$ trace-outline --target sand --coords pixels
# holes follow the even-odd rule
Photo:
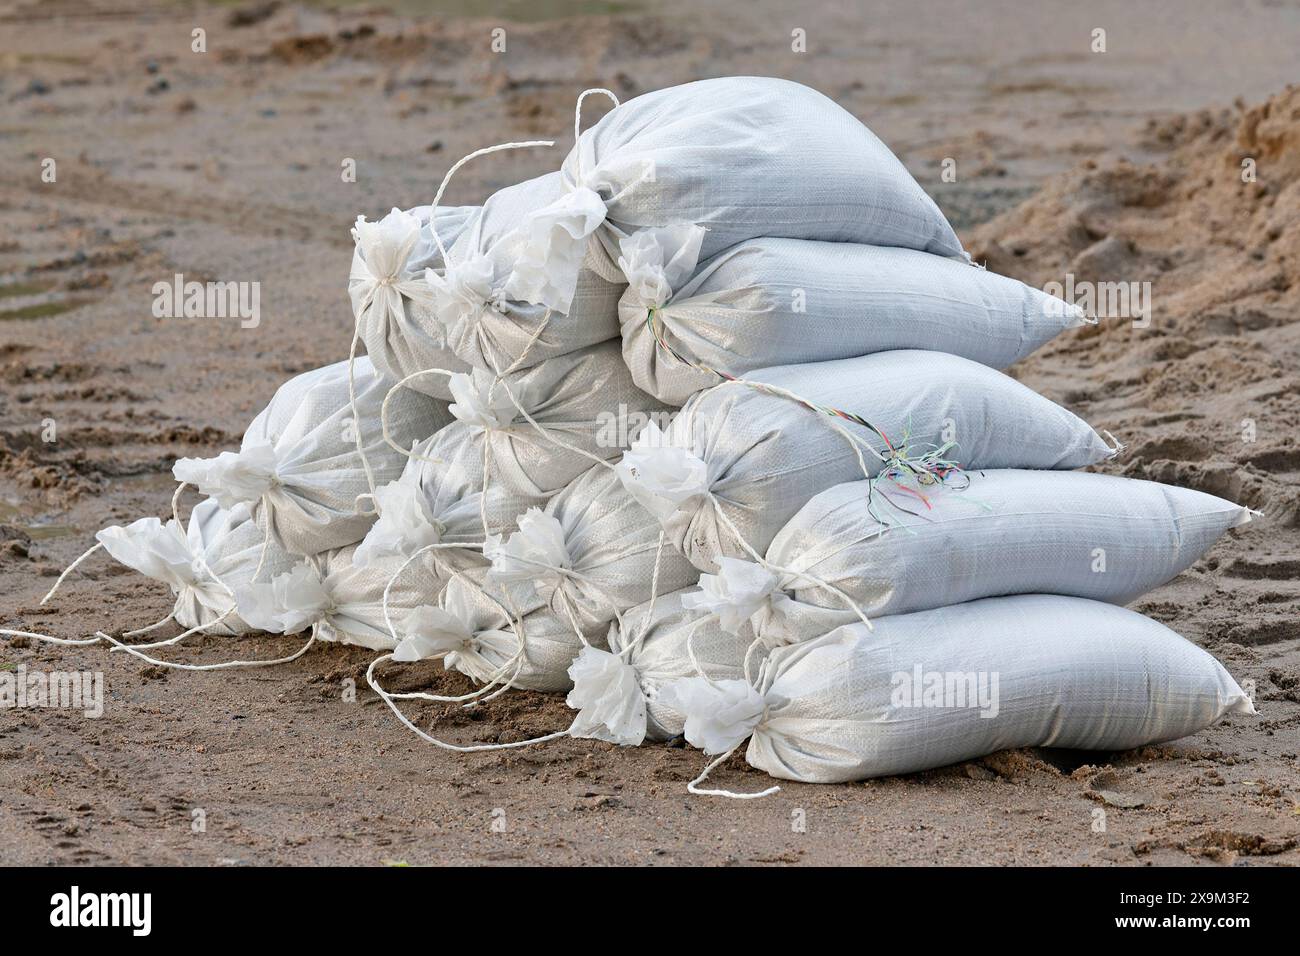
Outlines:
[[[5,156],[0,243],[0,624],[74,637],[150,624],[171,607],[167,590],[96,558],[49,609],[35,606],[55,575],[104,525],[165,512],[173,458],[227,449],[283,378],[345,356],[351,318],[345,292],[352,218],[428,201],[447,166],[469,150],[501,140],[553,135],[558,151],[493,157],[465,169],[448,200],[463,203],[558,164],[578,89],[606,84],[624,96],[701,76],[766,72],[812,83],[862,117],[895,149],[992,269],[1030,281],[1150,281],[1152,316],[1144,329],[1121,317],[1061,338],[1015,370],[1019,378],[1121,438],[1129,451],[1105,470],[1200,488],[1262,509],[1265,518],[1228,536],[1196,567],[1133,605],[1200,643],[1256,688],[1259,718],[1235,717],[1183,741],[1116,755],[1018,750],[928,773],[849,786],[784,785],[778,796],[746,804],[687,796],[702,756],[677,746],[627,750],[583,740],[472,758],[439,752],[414,739],[364,687],[368,652],[328,646],[284,667],[219,673],[167,672],[103,650],[0,644],[0,667],[102,670],[108,691],[103,718],[31,709],[0,714],[0,863],[950,863],[1300,863],[1300,442],[1300,285],[1300,94],[1285,91],[1300,31],[1295,4],[1254,3],[1248,15],[1206,1],[1179,4],[1179,22],[1121,4],[949,5],[920,14],[911,3],[882,3],[868,16],[813,1],[793,21],[775,5],[653,7],[545,6],[537,19],[396,16],[379,10],[189,8],[144,0],[129,8],[44,0],[0,3],[0,151]],[[454,740],[508,741],[566,726],[570,715],[560,699],[518,692],[473,712],[429,705],[409,712]],[[261,281],[263,323],[152,317],[150,287],[174,276]],[[199,640],[173,657],[190,662],[288,654],[297,637]],[[464,692],[469,682],[424,665],[390,673],[391,686]],[[732,789],[760,789],[768,780],[734,758],[717,776]],[[789,53],[791,29],[807,29],[809,53]],[[208,54],[189,52],[193,27],[208,30]],[[507,28],[507,54],[487,51],[495,26]],[[1108,52],[1089,52],[1090,30],[1107,28]],[[57,160],[57,182],[40,181],[42,158]],[[1256,159],[1256,183],[1241,182],[1241,159]],[[957,183],[941,180],[942,159],[957,159]],[[339,177],[347,157],[357,159],[358,182]]]

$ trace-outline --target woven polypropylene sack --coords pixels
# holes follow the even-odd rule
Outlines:
[[[448,346],[446,331],[433,309],[433,291],[425,279],[425,269],[442,270],[441,254],[433,236],[433,227],[448,250],[477,212],[479,207],[442,207],[431,217],[431,206],[420,206],[405,212],[395,210],[375,224],[359,224],[348,286],[356,328],[368,354],[382,374],[395,382],[430,367],[461,371],[467,367]],[[445,377],[424,375],[412,381],[412,387],[440,398],[449,398]]]
[[[482,488],[485,450],[490,485],[500,485],[513,500],[540,505],[592,465],[592,459],[560,446],[552,438],[604,460],[620,455],[630,434],[619,423],[647,420],[649,416],[668,413],[666,407],[634,386],[615,339],[604,343],[555,357],[492,383],[485,374],[473,379],[473,394],[451,407],[458,420],[433,436],[420,452],[429,459],[425,471],[472,488]],[[516,400],[543,430],[543,434],[518,411]]]
[[[774,538],[765,557],[776,565],[810,573],[848,593],[870,615],[901,614],[998,595],[1038,592],[1069,595],[1125,604],[1169,580],[1196,562],[1226,530],[1251,520],[1249,509],[1201,492],[1134,479],[1090,473],[1004,470],[975,472],[930,493],[921,518],[912,513],[915,500],[891,496],[885,484],[872,489],[867,481],[839,485],[813,497]],[[838,607],[837,596],[804,580],[793,593],[798,601]]]
[[[446,333],[447,344],[460,360],[496,373],[526,367],[618,336],[618,303],[625,283],[612,282],[585,268],[579,270],[573,296],[564,311],[516,298],[514,276],[525,234],[518,228],[528,214],[549,205],[565,193],[560,174],[554,173],[499,190],[469,219],[454,246],[448,248],[448,266],[433,296],[433,309]]]
[[[629,610],[623,616],[623,628],[611,628],[608,637],[609,650],[624,655],[624,660],[635,670],[638,683],[646,702],[647,738],[651,740],[667,740],[682,733],[685,717],[677,711],[658,702],[659,691],[674,680],[696,676],[697,672],[686,647],[688,641],[705,675],[714,680],[743,679],[745,657],[754,639],[748,625],[735,635],[720,628],[716,618],[706,619],[700,612],[683,606],[682,598],[694,589],[684,589],[663,595]],[[760,645],[750,664],[755,669],[767,651]]]
[[[778,778],[828,784],[919,771],[1011,748],[1030,746],[1117,751],[1184,737],[1211,725],[1227,713],[1254,713],[1249,697],[1213,657],[1156,621],[1114,605],[1065,596],[1019,595],[876,619],[870,631],[860,624],[843,627],[820,639],[776,649],[765,660],[757,686],[766,707],[747,749],[748,763]]]
[[[567,616],[566,606],[573,611],[580,629],[591,638],[603,639],[616,611],[628,610],[658,594],[666,594],[696,582],[699,572],[666,540],[659,547],[660,529],[650,514],[625,490],[616,474],[605,466],[594,466],[550,501],[545,512],[560,523],[570,573],[541,583],[538,594],[557,615]],[[652,583],[656,581],[656,555],[658,559],[657,585],[652,593]]]
[[[515,688],[545,692],[566,691],[573,685],[567,670],[584,645],[567,621],[543,608],[522,615],[516,622],[523,633],[524,647],[522,660],[515,660],[519,647],[519,639],[512,625],[513,610],[500,598],[467,575],[457,575],[447,582],[438,605],[464,624],[470,636],[464,645],[443,659],[447,669],[455,669],[481,684],[496,677]],[[603,648],[603,638],[593,642]]]
[[[266,542],[263,530],[251,518],[247,506],[241,504],[230,510],[223,509],[213,499],[205,499],[193,508],[184,531],[172,519],[164,523],[155,518],[144,518],[124,527],[107,527],[96,534],[97,540],[115,560],[169,586],[176,598],[172,616],[185,629],[201,627],[208,633],[221,636],[244,634],[254,630],[235,613],[234,589],[249,584],[260,565],[262,578],[286,571],[297,559],[273,542]]]
[[[239,453],[225,453],[213,459],[181,459],[173,469],[176,479],[190,482],[228,508],[241,501],[252,505],[254,517],[293,553],[308,555],[358,542],[376,518],[358,498],[371,492],[365,468],[355,440],[359,430],[366,459],[377,485],[395,480],[405,467],[406,457],[384,441],[380,429],[380,408],[391,383],[377,374],[368,358],[362,357],[355,362],[356,419],[349,406],[348,362],[341,362],[298,375],[282,385],[246,430]],[[396,394],[388,409],[389,436],[403,448],[438,431],[452,420],[446,404],[421,393],[403,389]]]
[[[488,562],[479,547],[489,536],[506,534],[515,529],[517,517],[540,500],[534,495],[517,493],[501,482],[491,481],[484,492],[481,469],[461,467],[454,461],[428,459],[434,437],[413,446],[412,455],[399,479],[378,489],[377,496],[382,513],[357,548],[353,559],[361,563],[388,556],[410,557],[426,546],[430,570],[445,584],[455,573],[486,569]]]
[[[353,559],[354,546],[321,554],[311,559],[321,575],[325,589],[330,598],[330,608],[316,632],[321,640],[358,645],[380,651],[391,651],[396,645],[384,614],[384,592],[389,588],[389,616],[394,620],[394,631],[404,610],[423,604],[436,604],[442,587],[441,580],[424,555],[408,565],[397,575],[404,561],[394,557],[381,559],[359,566]]]
[[[945,256],[965,256],[959,241],[939,209],[885,145],[865,125],[820,92],[786,80],[764,77],[733,77],[704,80],[645,94],[618,106],[582,134],[562,166],[565,186],[586,217],[609,263],[617,263],[620,239],[642,228],[690,222],[708,229],[700,254],[703,259],[742,241],[764,236],[851,242],[912,248]]]
[[[634,274],[647,273],[656,281],[633,282],[624,293],[619,308],[624,356],[639,387],[665,401],[679,405],[693,393],[718,381],[710,368],[738,376],[759,368],[846,358],[895,349],[928,349],[952,353],[998,369],[1009,366],[1082,319],[1074,307],[1015,280],[956,261],[912,250],[850,243],[761,238],[732,247],[703,264],[693,276],[661,302],[668,283],[658,281],[659,264],[631,265]]]
[[[746,378],[780,387],[802,398],[864,417],[884,432],[897,447],[954,440],[957,446],[949,455],[967,469],[1000,468],[1073,469],[1096,463],[1113,452],[1083,420],[1005,375],[967,359],[936,352],[905,350],[878,353],[860,358],[758,370]],[[717,555],[749,556],[717,516],[720,507],[755,553],[762,554],[783,525],[814,495],[835,485],[865,476],[854,447],[831,426],[838,425],[884,454],[883,442],[862,426],[842,418],[831,418],[785,397],[766,393],[741,383],[730,383],[697,396],[683,408],[666,431],[666,443],[703,460],[708,494],[696,494],[681,502],[661,520],[672,542],[701,570],[714,570]],[[868,474],[877,474],[881,460],[864,451]]]

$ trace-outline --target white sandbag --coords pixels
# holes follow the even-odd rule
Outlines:
[[[627,487],[658,519],[675,545],[701,570],[714,570],[717,555],[748,556],[726,525],[728,519],[756,554],[764,554],[774,535],[810,498],[829,487],[863,477],[863,463],[873,477],[883,466],[881,459],[866,451],[862,463],[841,428],[889,458],[885,444],[873,431],[843,417],[834,417],[742,383],[728,383],[692,398],[663,435],[647,426],[617,468]],[[863,417],[886,435],[896,450],[956,443],[945,455],[969,470],[1000,468],[1074,469],[1097,462],[1114,453],[1080,418],[1003,374],[966,359],[937,352],[900,349],[853,359],[758,370],[746,378],[776,386],[813,402]]]
[[[421,450],[431,475],[472,488],[482,488],[486,449],[489,486],[498,484],[513,501],[539,506],[592,465],[591,454],[602,460],[617,456],[625,446],[619,440],[617,423],[666,412],[666,408],[634,386],[615,339],[601,344],[561,355],[498,380],[481,369],[452,379],[453,402],[449,409],[457,421],[435,434]],[[520,405],[545,433],[541,432],[518,410]],[[582,450],[573,452],[562,445]]]
[[[383,610],[384,591],[403,563],[399,558],[385,558],[359,567],[353,560],[354,546],[302,558],[286,572],[234,589],[239,614],[252,627],[273,633],[296,633],[310,628],[317,639],[361,646],[380,651],[392,650],[398,644],[389,629]],[[441,585],[421,557],[408,565],[389,589],[389,606],[395,629],[404,609],[437,602]]]
[[[519,530],[503,541],[493,541],[488,551],[494,563],[488,579],[510,588],[520,601],[532,594],[561,619],[576,625],[591,641],[601,640],[617,613],[647,601],[654,593],[665,594],[695,582],[699,573],[667,542],[659,549],[660,528],[623,487],[617,475],[606,466],[594,466],[550,501],[544,514],[536,510],[520,518]],[[652,593],[652,584],[656,579],[656,553],[658,557],[657,589]]]
[[[433,234],[434,227],[445,248],[449,248],[479,208],[475,207],[440,207],[434,216],[429,205],[405,211],[395,209],[374,224],[359,216],[352,231],[355,247],[348,285],[358,335],[381,374],[395,382],[419,370],[435,367],[461,372],[466,366],[453,353],[446,340],[446,331],[433,312],[433,295],[426,278],[426,269],[442,270],[441,256]],[[449,398],[445,378],[429,376],[414,380],[412,387],[440,398]]]
[[[428,276],[433,298],[433,313],[445,331],[447,343],[460,360],[495,373],[530,366],[547,359],[606,341],[618,335],[618,304],[624,282],[610,282],[588,269],[579,270],[572,299],[563,311],[528,301],[529,290],[519,288],[516,270],[525,237],[519,226],[528,214],[549,205],[565,193],[560,174],[554,173],[499,190],[471,217],[454,245],[448,245],[448,266],[441,276],[436,270]]]
[[[211,459],[181,458],[172,469],[176,479],[193,485],[228,509],[242,502],[251,506],[254,518],[291,552],[308,555],[358,542],[375,520],[374,512],[360,496],[371,494],[365,464],[357,449],[357,431],[376,485],[393,481],[402,473],[407,457],[384,442],[379,424],[381,406],[391,383],[378,375],[367,357],[355,362],[356,422],[349,406],[348,362],[340,362],[298,375],[281,386],[265,409],[256,416],[243,436],[239,452],[224,452]],[[405,388],[396,393],[388,408],[389,435],[403,448],[429,436],[452,420],[446,404]]]
[[[490,481],[485,495],[480,471],[456,466],[454,462],[429,461],[429,452],[436,435],[416,445],[400,479],[378,488],[376,496],[380,515],[354,553],[354,561],[361,564],[389,557],[408,558],[426,547],[430,571],[444,585],[456,573],[474,569],[485,570],[489,563],[480,548],[487,536],[507,534],[515,529],[517,517],[539,501],[536,496],[514,493],[500,482]]]
[[[468,576],[460,573],[448,581],[435,605],[419,605],[402,611],[395,626],[402,639],[394,651],[393,660],[403,662],[441,658],[446,670],[458,670],[479,684],[504,683],[515,688],[546,692],[567,691],[572,685],[567,670],[584,645],[568,623],[543,608],[516,618],[523,608],[511,608],[502,595],[495,595]],[[523,635],[523,653],[519,654],[520,644],[516,624]]]
[[[833,783],[925,770],[1009,748],[1036,746],[1118,751],[1192,735],[1229,713],[1254,714],[1250,699],[1212,656],[1157,622],[1115,605],[1056,595],[1019,595],[876,619],[873,631],[860,624],[844,626],[820,639],[779,648],[767,655],[755,686],[737,680],[710,686],[699,677],[677,682],[659,692],[662,702],[685,713],[686,739],[710,753],[726,753],[748,738],[747,762],[777,778],[808,782]]]
[[[168,585],[176,596],[172,617],[184,629],[201,628],[208,633],[220,636],[243,635],[253,629],[235,613],[234,589],[250,583],[261,560],[263,580],[289,569],[297,559],[272,542],[263,561],[264,533],[250,517],[248,506],[241,504],[228,511],[220,507],[214,499],[206,499],[194,507],[183,530],[173,518],[164,523],[155,517],[142,518],[124,527],[112,526],[102,529],[94,537],[114,559],[140,573]]]
[[[707,229],[699,255],[705,259],[737,243],[763,236],[854,242],[911,248],[946,256],[966,255],[943,214],[882,142],[855,118],[821,93],[787,80],[759,77],[733,77],[704,80],[645,94],[613,109],[580,137],[562,165],[566,195],[529,217],[523,227],[529,238],[516,271],[532,275],[530,300],[564,309],[572,295],[589,236],[596,236],[587,264],[610,279],[616,276],[620,240],[641,229],[691,223]]]
[[[930,349],[955,354],[995,368],[1004,368],[1028,355],[1064,329],[1082,323],[1083,311],[1020,282],[957,261],[913,250],[850,243],[764,238],[741,243],[716,255],[691,275],[692,254],[676,255],[687,236],[649,229],[623,241],[621,263],[631,282],[618,305],[624,355],[638,387],[672,404],[681,404],[693,393],[720,380],[710,369],[736,376],[764,367],[849,358],[892,349]]]
[[[700,574],[699,586],[662,595],[623,613],[621,625],[612,626],[608,636],[609,650],[619,653],[636,674],[637,683],[645,699],[648,739],[664,740],[682,733],[684,716],[658,700],[659,691],[674,680],[697,675],[696,661],[707,677],[717,680],[753,677],[760,662],[771,648],[819,637],[836,628],[863,619],[845,600],[829,608],[794,601],[779,588],[791,579],[756,564],[722,556],[719,575]]]
[[[1201,492],[1147,481],[1091,473],[1003,470],[972,472],[927,495],[929,506],[914,515],[915,500],[899,501],[884,484],[872,489],[866,480],[836,486],[813,497],[774,538],[765,556],[769,562],[813,574],[849,594],[870,616],[900,614],[999,595],[1036,592],[1068,595],[1125,604],[1173,578],[1197,561],[1225,531],[1250,521],[1249,509]],[[838,607],[836,596],[805,581],[796,583],[793,595],[799,602]]]
[[[698,672],[687,649],[687,639],[703,672],[713,680],[743,680],[746,653],[753,643],[753,632],[747,627],[734,634],[721,627],[716,618],[706,620],[707,615],[683,605],[683,598],[696,589],[687,588],[667,594],[633,608],[623,615],[623,627],[611,627],[608,636],[608,650],[620,655],[635,670],[638,686],[645,699],[646,738],[657,741],[668,740],[683,733],[684,716],[659,702],[659,690],[678,679],[696,676]],[[767,650],[763,647],[751,662],[755,667]]]

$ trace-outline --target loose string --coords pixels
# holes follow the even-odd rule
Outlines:
[[[390,447],[407,458],[434,464],[447,464],[446,460],[433,458],[415,453],[415,442],[409,450],[396,442],[390,433],[388,421],[388,406],[395,393],[413,380],[432,374],[438,374],[450,377],[459,373],[440,368],[426,368],[407,375],[388,389],[381,404],[380,412],[382,437]]]
[[[518,646],[515,653],[494,671],[481,687],[465,695],[454,696],[432,695],[421,692],[391,695],[396,699],[421,699],[436,702],[457,703],[474,700],[491,691],[507,672],[512,672],[501,690],[507,689],[523,667],[525,642],[521,614],[518,621],[494,596],[475,586],[476,592],[498,605],[515,634]],[[468,550],[481,549],[483,544],[434,543],[425,546],[412,553],[394,573],[387,582],[382,595],[382,613],[391,638],[396,645],[402,640],[391,617],[390,602],[391,591],[398,579],[411,564],[424,554],[440,549],[455,548]],[[453,573],[452,579],[468,580],[458,571]],[[447,651],[429,658],[436,659],[444,657]],[[495,693],[485,699],[493,699]]]
[[[51,600],[69,575],[88,558],[104,547],[101,542],[97,542],[77,558],[59,575],[54,584],[41,600],[38,606],[43,606]]]
[[[493,445],[490,435],[485,430],[481,460],[482,483],[479,498],[479,514],[485,541],[492,535],[488,520],[487,507],[487,502],[489,491],[489,479]]]
[[[28,638],[55,645],[66,646],[85,646],[99,643],[100,638],[96,637],[85,639],[64,639],[34,632],[8,629],[0,629],[0,635],[17,638]]]
[[[707,764],[698,776],[687,785],[688,792],[694,795],[709,796],[718,796],[743,800],[763,798],[780,791],[780,786],[772,786],[760,792],[750,793],[739,793],[724,789],[701,789],[699,785],[703,783],[714,769],[729,758],[733,754],[752,736],[752,733],[739,742],[724,754]],[[711,618],[708,614],[696,620],[687,635],[686,647],[689,658],[698,675],[715,688],[721,686],[704,671],[695,652],[693,644],[695,636],[701,626]],[[756,647],[762,643],[762,639],[756,637],[747,648],[743,665],[743,670],[746,682],[753,685],[749,672],[750,658]],[[755,730],[762,724],[761,719]]]
[[[569,735],[568,729],[531,739],[507,743],[466,745],[454,745],[438,739],[420,729],[402,712],[393,696],[384,690],[375,680],[374,673],[376,666],[392,659],[392,653],[386,653],[376,658],[369,666],[366,674],[367,682],[372,689],[407,728],[425,741],[445,750],[461,753],[483,752],[519,748],[562,738]]]
[[[666,532],[661,529],[656,547],[655,560],[652,574],[650,591],[651,597],[639,628],[637,636],[626,646],[617,653],[619,657],[629,656],[633,651],[641,646],[648,633],[655,602],[659,595],[659,582],[663,550],[666,539]]]
[[[144,627],[129,631],[123,632],[122,637],[128,637],[139,636],[150,633],[163,627],[172,622],[175,616],[175,607],[166,616],[153,624]]]
[[[610,90],[603,88],[590,88],[582,92],[577,99],[575,107],[574,124],[574,134],[575,148],[581,136],[581,111],[583,103],[588,96],[595,94],[605,95],[613,102],[615,110],[621,105],[617,96]],[[579,171],[581,174],[581,158],[579,152]]]
[[[99,643],[99,638],[79,639],[66,639],[31,631],[0,629],[0,635],[34,639],[50,644],[62,646],[86,646]],[[38,606],[43,606],[52,599],[64,581],[77,567],[103,547],[102,543],[97,542],[77,558],[59,575],[54,584],[41,600]]]
[[[1125,450],[1126,446],[1122,443],[1108,430],[1102,429],[1101,432],[1112,444],[1108,457],[1109,459],[1113,459],[1117,457]]]
[[[171,638],[159,641],[141,644],[132,644],[131,647],[138,650],[177,645],[190,636],[200,633],[204,633],[220,625],[236,611],[236,607],[232,606],[215,619],[205,624],[196,625]],[[123,633],[122,637],[129,637],[145,633],[150,629],[143,629],[136,631]],[[115,653],[121,648],[111,648],[109,653]],[[174,618],[174,613],[168,617],[168,621]]]
[[[446,248],[436,229],[436,214],[448,185],[457,171],[468,162],[478,157],[498,152],[515,149],[535,147],[552,147],[555,141],[548,140],[542,141],[531,141],[504,143],[479,149],[463,157],[450,167],[442,180],[433,200],[430,216],[430,230],[446,270],[450,267]]]
[[[356,450],[361,462],[369,490],[369,494],[377,510],[378,504],[374,497],[376,492],[376,483],[372,467],[365,452],[360,419],[356,400],[355,369],[356,354],[361,334],[361,322],[366,309],[359,309],[354,324],[354,330],[350,345],[347,368],[349,401]]]
[[[961,470],[959,464],[943,456],[955,443],[949,442],[916,456],[908,455],[906,443],[899,449],[884,430],[862,416],[810,400],[781,387],[732,375],[682,355],[667,341],[665,329],[657,308],[647,308],[647,325],[658,347],[679,363],[723,379],[721,385],[705,390],[701,395],[725,384],[739,384],[779,397],[783,397],[828,418],[849,421],[876,435],[885,445],[888,454],[883,454],[833,421],[832,426],[853,445],[865,477],[875,482],[885,475],[902,488],[898,478],[905,475],[913,478],[919,485],[933,484]],[[879,459],[884,467],[873,477],[857,449],[863,446]],[[919,497],[930,507],[923,495],[905,488]],[[693,410],[699,408],[699,395]]]
[[[742,800],[758,799],[780,792],[780,786],[774,785],[760,792],[746,793],[739,793],[723,789],[703,789],[699,786],[705,781],[713,770],[733,755],[745,741],[742,741],[725,753],[710,762],[696,778],[688,783],[687,788],[688,792],[694,795],[709,796],[718,796]]]
[[[98,541],[64,569],[51,588],[38,603],[43,606],[52,600],[68,576],[86,560],[104,547],[102,543]],[[53,644],[72,646],[86,646],[99,643],[99,638],[77,639],[63,639],[28,631],[0,630],[0,634],[32,638]],[[179,482],[171,500],[171,509],[174,520],[188,538],[188,529],[186,523],[181,521],[179,514],[179,500],[184,490],[189,486],[187,482]],[[123,633],[124,637],[139,636],[160,629],[175,619],[176,606],[166,616],[153,624]],[[233,596],[233,592],[209,567],[201,553],[198,558],[209,575]],[[189,629],[183,637],[219,623],[231,612],[227,611],[222,617],[208,625]]]
[[[313,645],[317,639],[319,624],[313,624],[309,640],[296,652],[289,656],[268,660],[237,660],[201,665],[185,664],[158,659],[144,653],[132,645],[126,644],[101,631],[97,631],[97,637],[114,645],[114,650],[122,650],[152,665],[171,669],[189,671],[211,671],[247,667],[258,667],[273,666],[291,662],[303,656]]]
[[[211,621],[193,626],[173,637],[158,641],[131,645],[110,639],[115,646],[110,648],[110,654],[125,650],[139,657],[143,655],[134,652],[155,648],[178,645],[192,635],[204,633],[216,628],[237,612],[234,590],[214,572],[201,553],[198,559],[212,579],[222,587],[232,599],[232,605]],[[265,566],[271,540],[271,521],[268,508],[264,507],[262,511],[266,524],[258,561],[250,578],[250,584],[255,582]],[[175,606],[168,617],[149,627],[123,633],[123,637],[135,636],[150,632],[168,621],[175,619]],[[219,669],[215,666],[200,667],[175,665],[166,662],[149,660],[159,666],[170,667],[174,666],[178,669]],[[173,514],[177,516],[177,502],[187,483],[181,482],[173,496]],[[242,666],[244,662],[228,662],[220,667]],[[257,525],[257,517],[250,515],[250,519]],[[179,594],[175,605],[179,607],[180,598]],[[256,663],[249,666],[263,666]],[[190,521],[194,517],[191,511]],[[186,533],[188,539],[188,527]]]

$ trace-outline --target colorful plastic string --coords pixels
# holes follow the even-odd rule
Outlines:
[[[909,433],[905,429],[902,447],[898,449],[883,430],[858,414],[812,402],[802,398],[794,398],[798,403],[815,412],[859,425],[879,437],[889,454],[880,456],[884,464],[880,472],[870,480],[868,495],[868,511],[881,524],[886,523],[875,513],[871,495],[884,480],[892,483],[897,491],[921,501],[927,511],[932,508],[929,498],[920,490],[921,486],[947,486],[949,477],[966,475],[957,461],[944,457],[957,443],[949,442],[914,455],[909,454]],[[764,383],[741,378],[683,356],[667,341],[664,324],[655,307],[647,309],[647,327],[659,348],[683,365],[717,376],[724,380],[748,385],[763,391]],[[882,497],[897,509],[917,517],[925,517],[919,513],[903,507],[894,502],[882,491]],[[969,486],[968,477],[960,489]]]

